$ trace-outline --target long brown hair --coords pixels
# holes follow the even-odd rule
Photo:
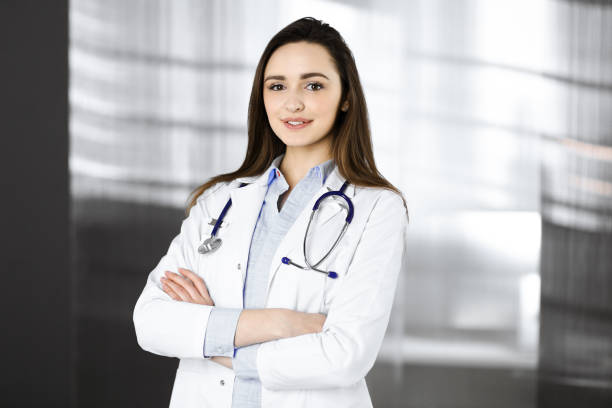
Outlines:
[[[273,159],[285,151],[286,146],[275,134],[271,128],[266,113],[263,98],[263,82],[265,68],[273,52],[282,45],[303,41],[323,45],[332,56],[342,84],[341,101],[348,101],[349,109],[345,112],[339,109],[332,130],[332,155],[340,174],[351,183],[358,186],[381,187],[394,191],[400,195],[406,204],[401,192],[380,174],[375,164],[373,153],[367,107],[353,55],[339,32],[326,23],[311,17],[306,17],[295,21],[278,32],[268,43],[258,63],[253,82],[248,111],[248,145],[243,164],[235,171],[214,176],[191,193],[187,211],[195,204],[198,197],[210,187],[219,182],[228,182],[240,177],[246,177],[260,175],[269,167]]]

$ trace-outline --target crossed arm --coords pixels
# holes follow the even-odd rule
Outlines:
[[[215,307],[204,282],[196,273],[191,272],[198,259],[197,243],[202,235],[203,220],[209,219],[204,203],[201,201],[190,209],[189,215],[182,223],[180,233],[171,241],[168,251],[162,258],[155,269],[150,273],[146,284],[134,307],[133,318],[138,344],[145,350],[158,355],[180,358],[210,358],[216,362],[237,370],[238,364],[234,367],[230,358],[218,354],[213,358],[203,354],[207,342],[205,334],[209,320]],[[269,343],[274,340],[281,340],[302,335],[319,333],[325,320],[325,315],[298,312],[290,309],[268,308],[239,310],[239,315],[233,315],[234,333],[224,332],[223,344],[226,348],[231,342],[235,348]],[[215,312],[216,322],[220,316]],[[176,268],[180,265],[188,269]]]
[[[398,275],[402,268],[408,220],[400,197],[391,197],[389,192],[383,199],[378,198],[359,235],[359,240],[344,276],[330,302],[327,316],[302,313],[286,309],[242,310],[235,323],[234,346],[239,347],[259,343],[256,355],[257,374],[263,386],[272,390],[347,387],[362,379],[373,365],[381,345],[388,322]],[[172,241],[169,251],[151,274],[134,310],[134,322],[139,345],[144,349],[156,354],[181,358],[202,358],[205,334],[203,329],[214,307],[205,285],[184,269],[177,270],[175,274],[168,272],[162,282],[163,271],[173,270],[178,265],[196,265],[197,248],[192,243],[198,241],[201,234],[198,228],[205,216],[202,209],[194,206],[179,235]],[[232,367],[230,358],[213,358],[214,361],[239,371],[239,365]]]
[[[272,308],[268,309],[245,309],[240,314],[234,339],[234,347],[241,347],[283,338],[293,337],[305,334],[321,332],[325,319],[324,314],[298,312],[290,309]],[[174,300],[204,305],[215,306],[202,278],[188,269],[178,268],[180,274],[165,270],[165,277],[161,277],[162,289]],[[210,359],[232,370],[232,359],[224,356],[214,356]]]

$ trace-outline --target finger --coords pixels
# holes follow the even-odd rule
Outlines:
[[[178,268],[180,272],[192,281],[200,293],[202,297],[207,299],[211,299],[205,283],[201,277],[191,271],[187,269],[182,268]]]
[[[170,280],[179,285],[189,294],[190,298],[194,300],[199,298],[200,296],[197,290],[193,284],[193,282],[178,274],[166,270],[165,276]]]
[[[198,294],[193,296],[197,303],[210,306],[214,306],[214,303],[211,298],[209,294],[205,284],[202,278],[193,272],[187,269],[182,268],[178,268],[179,272],[183,273],[189,281],[189,282],[195,286],[195,290]]]
[[[179,296],[164,282],[162,282],[162,288],[164,292],[174,300],[180,301],[181,300]]]
[[[179,296],[174,292],[166,282],[166,279],[162,277],[161,280],[162,288],[165,293],[173,299],[176,300],[181,300]]]
[[[192,302],[189,293],[180,285],[169,279],[165,279],[164,281],[166,285],[167,285],[179,296],[181,300],[189,302]]]

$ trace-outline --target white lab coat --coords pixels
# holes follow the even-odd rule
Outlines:
[[[337,247],[319,268],[336,271],[339,278],[331,279],[318,272],[302,270],[280,262],[285,255],[304,266],[302,242],[314,201],[330,187],[336,190],[344,183],[336,167],[327,179],[325,184],[301,213],[280,244],[272,260],[269,273],[267,307],[328,314],[322,332],[262,343],[258,350],[257,363],[262,389],[262,408],[297,407],[372,407],[364,376],[373,366],[387,328],[398,276],[403,266],[408,219],[401,197],[387,189],[349,186],[345,192],[354,202],[354,218]],[[149,275],[146,285],[136,304],[133,315],[138,343],[143,349],[156,354],[180,359],[170,402],[171,408],[231,407],[234,371],[203,357],[203,345],[208,317],[212,307],[173,300],[161,290],[160,278],[166,270],[177,272],[178,267],[189,269],[202,276],[216,306],[243,308],[243,287],[252,234],[266,190],[268,174],[255,177],[241,178],[229,183],[219,183],[202,194],[182,224],[180,233],[173,239],[167,253]],[[344,222],[346,214],[337,200],[325,199],[312,223],[308,242],[309,260],[318,260],[333,242]],[[215,252],[203,256],[196,249],[211,233],[210,219],[217,218],[230,196],[233,203],[218,234],[224,244]],[[251,183],[239,189],[240,182]]]

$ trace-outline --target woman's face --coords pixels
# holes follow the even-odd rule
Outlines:
[[[303,42],[284,44],[273,52],[264,71],[263,95],[265,108],[270,125],[274,132],[289,148],[312,147],[326,144],[331,147],[331,131],[339,108],[341,93],[341,81],[333,60],[326,48],[318,44]]]

